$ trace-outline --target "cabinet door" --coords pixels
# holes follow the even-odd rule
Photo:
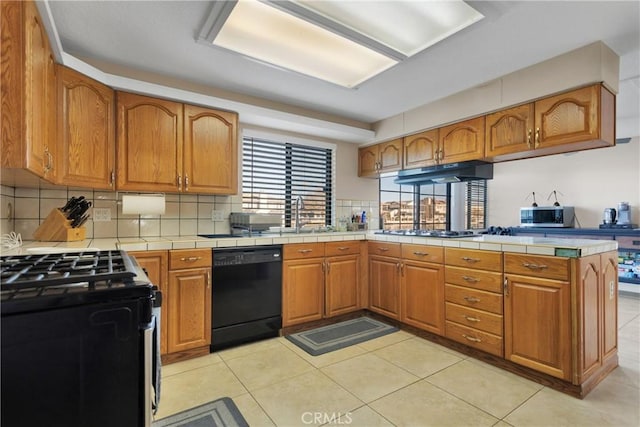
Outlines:
[[[530,103],[497,112],[486,116],[485,149],[485,156],[491,158],[514,153],[521,153],[533,149],[534,107],[534,103]]]
[[[544,148],[552,146],[595,139],[599,139],[599,84],[536,101],[535,106],[535,125],[536,129],[535,148]]]
[[[514,362],[565,380],[571,380],[571,303],[569,282],[514,275],[505,275],[507,282],[504,296],[505,326],[505,358]]]
[[[115,184],[112,178],[115,168],[115,123],[114,118],[115,98],[114,91],[110,88],[71,69],[59,65],[58,70],[59,109],[58,144],[59,170],[57,183],[64,185],[102,189],[113,189]]]
[[[168,258],[167,251],[141,251],[137,252],[129,252],[130,255],[134,256],[139,265],[144,269],[152,283],[158,287],[162,294],[163,303],[161,309],[161,354],[166,354],[168,351],[168,302],[171,298],[169,293],[168,278]]]
[[[414,135],[408,136],[403,139],[403,168],[409,168],[425,167],[437,164],[438,144],[438,129],[434,129]]]
[[[237,194],[237,189],[238,160],[237,155],[237,113],[218,111],[190,105],[184,105],[185,126],[184,135],[184,191],[196,193],[223,194]]]
[[[369,261],[370,310],[374,311],[394,319],[399,319],[399,307],[400,289],[399,276],[400,264],[399,259],[374,256],[370,256]]]
[[[117,92],[118,121],[117,146],[117,186],[119,190],[148,191],[165,191],[172,192],[181,191],[183,179],[181,171],[183,138],[183,104],[122,92]]]
[[[578,373],[580,383],[594,372],[598,370],[602,364],[601,353],[601,330],[600,326],[602,299],[602,281],[600,277],[600,254],[577,259],[577,308],[578,313],[577,317],[578,341]]]
[[[168,352],[172,353],[211,345],[211,268],[201,268],[199,269],[169,271],[169,297],[166,305],[168,313]]]
[[[379,172],[385,172],[398,170],[402,168],[402,147],[403,139],[398,139],[379,144]]]
[[[359,148],[358,167],[358,176],[362,177],[371,176],[377,176],[378,172],[378,145],[371,146]]]
[[[441,151],[439,157],[441,163],[449,163],[480,159],[484,157],[485,120],[484,116],[440,128],[439,131],[439,143]]]
[[[442,265],[405,261],[402,268],[401,293],[401,318],[403,322],[439,335],[444,335],[445,312],[444,293],[444,270]]]
[[[322,319],[324,311],[324,258],[309,259],[289,260],[284,262],[283,269],[283,326],[287,326]]]
[[[349,312],[358,310],[360,306],[359,302],[360,284],[360,255],[346,255],[348,256],[331,257],[326,259],[326,270],[327,270],[325,287],[326,297],[326,316],[329,317]]]

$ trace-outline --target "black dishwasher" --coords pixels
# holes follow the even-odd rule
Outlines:
[[[213,249],[212,330],[211,352],[217,350],[261,339],[278,336],[282,325],[282,246],[260,246],[255,247],[220,249]]]

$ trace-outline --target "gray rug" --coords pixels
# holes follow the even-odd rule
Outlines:
[[[239,411],[232,399],[225,397],[214,401],[176,414],[159,420],[152,423],[152,427],[250,427]]]
[[[310,354],[315,356],[340,349],[394,332],[399,329],[367,317],[362,317],[306,331],[286,336],[287,339]]]

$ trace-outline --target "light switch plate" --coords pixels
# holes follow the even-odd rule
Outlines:
[[[111,221],[111,209],[107,208],[93,208],[93,221],[96,222],[102,222]]]
[[[217,210],[213,209],[211,212],[211,220],[214,221],[223,221],[224,219],[224,212],[222,211]]]

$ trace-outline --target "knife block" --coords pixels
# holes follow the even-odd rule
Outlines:
[[[61,242],[68,241],[80,241],[86,239],[86,228],[83,226],[75,228],[71,228],[71,220],[67,219],[60,209],[53,209],[42,224],[37,228],[33,235],[36,240],[45,241],[57,241]]]

